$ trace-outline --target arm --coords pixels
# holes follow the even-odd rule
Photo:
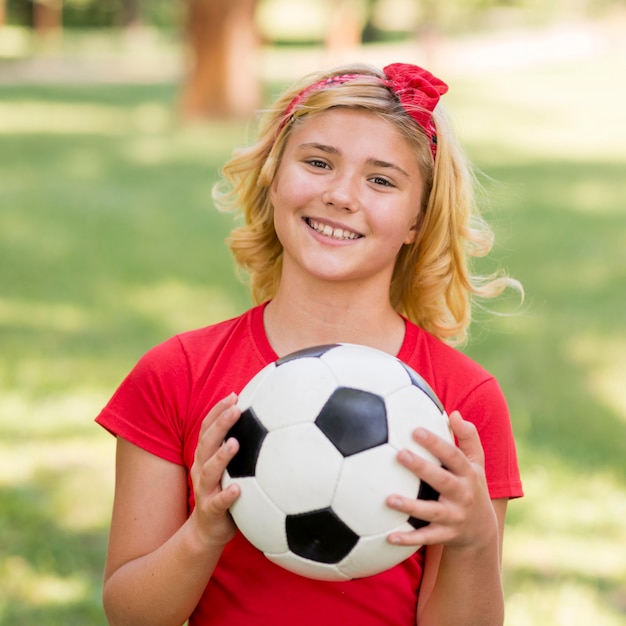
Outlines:
[[[234,536],[234,525],[227,510],[239,493],[237,486],[222,492],[219,482],[225,467],[237,450],[237,443],[233,440],[222,443],[227,431],[239,416],[234,395],[216,404],[203,423],[191,473],[196,501],[194,511],[188,516],[187,506],[188,488],[185,468],[165,461],[122,439],[118,439],[117,449],[115,494],[107,560],[104,579],[103,601],[108,620],[112,626],[121,625],[179,626],[185,622],[197,604],[210,578],[225,545]]]
[[[406,451],[399,454],[400,461],[440,492],[440,500],[431,502],[390,498],[389,505],[431,522],[427,526],[411,532],[391,535],[390,541],[407,545],[427,545],[423,579],[418,601],[417,624],[421,626],[502,626],[504,618],[504,602],[501,581],[501,550],[506,504],[506,500],[490,500],[484,473],[484,457],[479,437],[473,424],[464,421],[458,413],[450,414],[450,423],[459,443],[458,448],[427,431],[417,431],[415,439],[443,462],[443,468]]]
[[[484,610],[478,608],[478,614],[487,624],[503,624],[503,604],[500,573],[500,558],[507,499],[491,501],[499,523],[498,568],[494,568],[493,557],[487,550],[482,558],[477,554],[468,553],[465,559],[462,554],[456,558],[455,552],[445,548],[441,544],[428,546],[426,552],[423,578],[419,596],[418,611],[418,625],[429,624],[427,608],[445,607],[450,610],[450,616],[439,621],[436,617],[433,623],[442,624],[450,623],[459,624],[464,623],[454,616],[463,615],[467,623],[478,624],[482,623],[478,617],[472,622],[471,611],[473,606],[485,606]]]

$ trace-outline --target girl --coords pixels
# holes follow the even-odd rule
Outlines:
[[[413,65],[393,64],[381,70],[356,65],[311,77],[286,92],[266,114],[257,144],[236,154],[223,170],[227,189],[215,195],[220,207],[242,211],[245,224],[233,231],[230,244],[238,264],[248,273],[255,306],[240,317],[172,338],[144,355],[96,420],[117,436],[116,488],[103,593],[105,610],[111,624],[151,625],[260,625],[459,626],[502,625],[504,607],[500,573],[501,549],[507,500],[522,495],[507,406],[495,378],[450,345],[465,340],[473,296],[493,297],[515,282],[502,276],[483,279],[471,275],[467,256],[487,254],[493,238],[473,209],[469,171],[438,102],[448,87],[428,72]],[[267,561],[236,529],[227,511],[240,493],[237,485],[221,490],[220,478],[239,445],[225,434],[239,417],[235,396],[264,365],[297,349],[334,342],[363,343],[400,357],[425,378],[445,405],[458,446],[418,429],[413,437],[444,463],[442,468],[402,450],[397,460],[441,493],[438,501],[407,500],[390,493],[386,504],[430,523],[422,529],[389,535],[390,543],[423,546],[411,558],[381,574],[347,582],[320,582],[295,575]]]

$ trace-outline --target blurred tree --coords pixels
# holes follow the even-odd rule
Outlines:
[[[123,0],[122,5],[118,19],[121,26],[125,28],[132,28],[141,25],[143,21],[141,8],[142,2],[141,0]]]
[[[624,0],[306,0],[256,0],[257,5],[271,5],[284,14],[286,7],[296,6],[296,15],[299,8],[307,3],[322,6],[335,15],[315,31],[315,41],[322,40],[328,36],[331,40],[342,42],[354,41],[358,13],[363,19],[363,10],[367,14],[368,40],[375,41],[377,37],[385,37],[390,28],[380,28],[370,20],[373,11],[377,16],[376,22],[384,14],[384,22],[392,25],[391,31],[406,33],[411,27],[413,14],[431,13],[435,7],[441,26],[452,32],[471,32],[491,10],[511,10],[519,20],[537,24],[536,18],[559,19],[564,15],[597,16],[624,5]],[[194,1],[177,2],[170,0],[0,0],[0,23],[32,27],[35,10],[46,15],[41,17],[41,24],[59,24],[61,4],[63,28],[116,27],[127,23],[139,14],[142,23],[169,31],[179,29],[181,10]],[[240,0],[203,0],[207,4],[214,4],[218,10],[240,4]],[[203,4],[202,0],[195,0],[196,4]]]
[[[185,30],[188,53],[188,72],[181,93],[181,115],[187,120],[208,117],[248,116],[258,107],[260,100],[260,84],[255,65],[259,42],[254,19],[256,0],[186,0]]]
[[[364,24],[363,14],[364,8],[362,0],[336,0],[333,4],[330,23],[326,32],[325,45],[328,50],[337,51],[356,47],[362,43],[362,35]]]
[[[441,33],[444,29],[442,13],[442,8],[445,12],[445,7],[433,0],[422,0],[422,18],[416,33],[417,37],[422,43],[426,60],[427,66],[434,66],[437,56],[437,50],[439,46]],[[494,2],[497,0],[484,0],[487,2]]]
[[[38,37],[48,39],[52,36],[61,32],[62,26],[62,0],[34,0],[33,5],[33,27],[35,32]]]

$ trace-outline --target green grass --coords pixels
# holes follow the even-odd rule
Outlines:
[[[0,86],[0,625],[105,624],[100,607],[100,587],[113,482],[113,439],[92,424],[95,414],[143,351],[173,333],[236,314],[249,304],[245,290],[234,280],[232,263],[223,243],[231,219],[212,210],[210,188],[231,147],[242,142],[247,131],[242,124],[209,123],[188,128],[179,127],[173,113],[175,86],[23,86]],[[623,381],[626,368],[626,219],[623,209],[626,157],[619,134],[625,97],[610,77],[619,76],[620,58],[601,59],[465,78],[452,76],[448,102],[469,151],[480,168],[489,203],[487,214],[499,236],[495,256],[526,288],[527,298],[520,313],[499,316],[479,315],[468,352],[499,376],[510,402],[527,497],[510,505],[504,560],[509,626],[614,626],[626,623],[626,574],[622,548],[626,545],[626,394]],[[509,312],[516,307],[506,301],[495,308]]]
[[[611,75],[620,59],[601,59],[516,72],[511,75],[465,81],[452,97],[460,118],[470,113],[461,127],[472,153],[487,176],[484,180],[489,199],[488,217],[495,223],[499,242],[494,254],[525,286],[527,299],[520,314],[491,318],[481,315],[468,352],[499,376],[511,406],[527,497],[510,505],[504,558],[508,626],[555,625],[615,626],[626,623],[626,563],[624,559],[626,500],[626,390],[623,383],[626,370],[626,220],[622,200],[626,192],[626,151],[616,131],[625,101],[623,90],[613,86]],[[593,93],[603,95],[603,113],[597,111]],[[483,85],[486,98],[475,96]]]

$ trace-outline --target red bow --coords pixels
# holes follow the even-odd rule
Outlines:
[[[403,63],[395,63],[385,67],[384,71],[386,78],[383,82],[399,99],[402,106],[407,112],[424,131],[429,138],[431,151],[434,159],[436,155],[437,136],[436,129],[432,117],[432,113],[439,100],[440,96],[448,92],[448,86],[429,72],[417,66]],[[329,88],[360,78],[362,74],[361,73],[332,76],[321,80],[305,88],[297,95],[293,99],[287,107],[279,126],[279,132],[288,122],[293,111],[312,91]]]
[[[436,130],[432,117],[432,113],[442,95],[448,91],[448,86],[442,81],[426,70],[414,65],[402,63],[395,63],[385,67],[383,70],[387,78],[386,83],[398,97],[403,107],[426,133],[430,140],[433,157],[435,157],[437,139]]]

